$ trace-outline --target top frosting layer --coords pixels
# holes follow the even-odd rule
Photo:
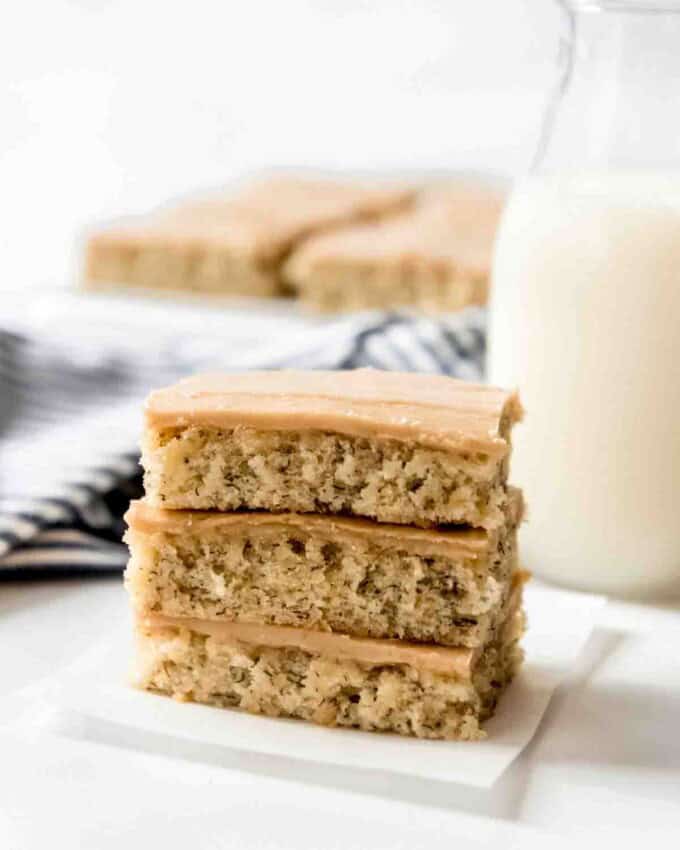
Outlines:
[[[255,182],[232,192],[191,199],[163,208],[144,218],[104,229],[96,236],[99,242],[116,244],[140,241],[146,244],[157,242],[189,246],[201,244],[226,247],[247,254],[277,256],[298,239],[329,226],[380,216],[407,206],[415,193],[409,187],[352,183],[281,176]]]
[[[360,369],[340,372],[308,371],[280,371],[198,375],[152,393],[146,402],[146,420],[149,427],[186,427],[192,425],[230,428],[243,426],[266,430],[318,430],[377,439],[397,439],[440,450],[480,452],[503,458],[509,451],[509,432],[512,424],[521,418],[521,407],[516,393],[484,385],[462,381],[442,376]]]
[[[491,264],[493,245],[504,199],[488,192],[456,186],[448,189],[444,187],[424,193],[419,203],[397,215],[376,222],[362,223],[313,237],[294,253],[287,265],[285,273],[294,283],[328,264],[372,264],[391,265],[402,263],[424,262],[465,269],[473,273],[488,274]]]

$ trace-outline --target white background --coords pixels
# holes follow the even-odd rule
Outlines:
[[[5,11],[0,29],[0,289],[67,285],[73,282],[79,250],[76,240],[91,221],[144,210],[163,199],[204,186],[216,186],[241,173],[267,166],[301,165],[324,168],[478,169],[511,174],[523,171],[530,160],[541,110],[551,85],[562,20],[556,4],[548,0],[266,0],[167,2],[145,0],[23,0]]]

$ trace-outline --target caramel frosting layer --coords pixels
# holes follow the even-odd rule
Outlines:
[[[186,200],[159,210],[136,221],[103,230],[96,236],[100,242],[127,243],[141,242],[145,244],[170,241],[178,245],[204,244],[229,247],[238,252],[276,257],[298,239],[308,234],[332,225],[376,217],[404,207],[411,202],[415,191],[409,187],[392,186],[281,176],[251,183],[233,192]]]
[[[399,215],[378,222],[362,223],[338,231],[315,236],[294,253],[287,266],[286,273],[293,283],[328,266],[334,267],[338,264],[379,264],[383,266],[421,262],[453,266],[484,275],[490,270],[494,240],[503,206],[503,198],[482,190],[456,186],[449,188],[443,187],[424,193],[419,203]]]
[[[510,426],[521,418],[521,406],[515,392],[441,376],[362,369],[337,372],[287,370],[230,374],[204,374],[185,379],[173,386],[153,392],[146,402],[146,422],[151,427],[184,427],[192,425],[226,428],[244,426],[268,430],[319,430],[363,437],[412,441],[425,447],[442,450],[482,452],[495,457],[504,457],[510,450],[508,435]]]
[[[415,644],[394,640],[381,640],[360,638],[329,632],[321,632],[291,627],[242,623],[225,623],[188,618],[169,617],[155,614],[145,616],[140,619],[142,627],[150,630],[170,627],[183,628],[226,642],[237,642],[274,648],[294,648],[318,655],[324,655],[372,666],[393,665],[409,665],[429,672],[469,679],[474,659],[474,651],[467,648],[454,648]]]
[[[133,501],[124,518],[132,530],[150,534],[157,533],[202,535],[206,534],[227,535],[238,533],[304,533],[331,539],[368,539],[386,546],[397,547],[415,554],[465,557],[474,560],[486,555],[495,543],[484,530],[470,528],[426,529],[402,525],[383,524],[364,519],[324,515],[258,512],[219,513],[211,511],[173,511],[154,507],[143,501]]]

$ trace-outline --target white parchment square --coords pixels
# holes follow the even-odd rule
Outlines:
[[[121,632],[88,653],[58,677],[52,696],[59,708],[103,721],[220,748],[228,748],[348,767],[386,771],[479,787],[490,787],[530,741],[556,687],[573,666],[591,632],[597,612],[605,600],[601,597],[575,593],[535,584],[528,586],[524,594],[530,627],[523,641],[527,662],[498,705],[496,716],[485,725],[489,737],[481,742],[426,741],[385,734],[374,734],[344,729],[330,729],[296,721],[254,716],[239,712],[186,703],[134,690],[127,683],[132,647],[130,634]]]

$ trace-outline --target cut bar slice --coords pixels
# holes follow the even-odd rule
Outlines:
[[[343,372],[304,372],[288,371],[196,376],[152,394],[147,403],[143,459],[147,497],[153,505],[174,509],[222,510],[259,509],[284,512],[351,514],[399,524],[429,525],[455,523],[492,529],[504,524],[509,499],[506,486],[512,425],[521,418],[521,407],[515,393],[440,376],[363,369]]]
[[[126,583],[136,610],[209,620],[272,624],[342,632],[362,637],[395,638],[457,646],[479,646],[491,639],[506,615],[516,557],[515,530],[521,515],[521,497],[513,490],[507,524],[490,534],[478,529],[430,530],[383,524],[355,518],[247,512],[229,514],[161,510],[142,502],[134,502],[126,517],[132,557],[126,573]]]
[[[501,197],[479,188],[453,186],[430,191],[412,208],[386,220],[360,224],[312,237],[294,252],[284,267],[284,276],[301,297],[305,305],[317,310],[338,311],[409,306],[428,311],[450,311],[486,302],[493,244],[502,206]]]
[[[294,717],[322,724],[392,732],[424,738],[475,740],[485,736],[480,724],[492,714],[496,703],[521,663],[522,653],[518,644],[523,628],[523,616],[519,607],[521,593],[518,589],[516,603],[495,640],[479,651],[381,641],[363,641],[346,637],[273,626],[255,627],[156,617],[143,618],[137,624],[138,654],[136,684],[140,687],[180,699],[274,716]]]
[[[121,284],[166,289],[182,289],[222,294],[271,295],[282,291],[280,265],[293,247],[300,239],[334,225],[373,219],[404,208],[412,199],[413,191],[409,189],[287,177],[279,177],[253,183],[233,194],[188,201],[123,225],[109,227],[92,235],[87,245],[86,280],[91,285]]]

